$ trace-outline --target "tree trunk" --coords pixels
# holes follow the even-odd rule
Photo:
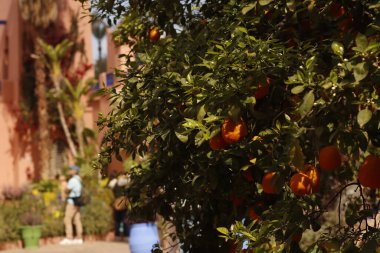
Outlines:
[[[80,153],[81,158],[85,158],[85,151],[84,153],[85,145],[84,138],[83,134],[85,126],[84,123],[84,117],[85,107],[82,103],[82,94],[83,96],[82,92],[78,99],[77,98],[73,99],[72,104],[73,110],[73,114],[75,121],[76,132],[78,143],[79,155]],[[77,85],[84,85],[81,83]]]
[[[84,158],[84,142],[83,135],[84,127],[83,116],[82,118],[76,119],[76,132],[78,140],[80,156],[83,158]]]
[[[37,174],[37,178],[47,178],[53,175],[50,175],[49,162],[49,133],[48,114],[47,110],[46,87],[46,74],[45,76],[44,64],[40,60],[36,59],[34,64],[36,79],[36,93],[38,104],[38,118],[39,128],[38,143],[40,160],[39,169]],[[40,46],[35,42],[36,47],[35,50],[36,55],[41,55],[42,51]]]
[[[62,104],[59,100],[57,103],[57,110],[58,108],[60,122],[64,132],[70,151],[73,157],[76,158],[78,154],[76,149],[75,144],[73,140],[66,121]],[[53,81],[53,83],[57,92],[60,92],[61,90],[60,84],[61,76],[59,75],[56,76],[52,75],[51,77]]]
[[[72,137],[65,119],[64,114],[63,107],[61,102],[57,102],[57,106],[59,114],[59,117],[62,128],[63,128],[66,139],[67,140],[70,151],[74,158],[78,157],[77,156],[77,151],[74,143]]]

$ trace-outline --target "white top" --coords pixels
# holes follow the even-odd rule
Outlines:
[[[67,187],[70,191],[68,196],[67,203],[72,204],[74,204],[74,202],[72,198],[79,197],[80,197],[82,188],[81,179],[78,175],[74,175],[73,178],[72,176],[68,182]]]

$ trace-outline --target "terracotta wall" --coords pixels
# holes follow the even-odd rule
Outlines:
[[[26,168],[31,159],[28,154],[22,154],[23,149],[22,144],[22,140],[23,136],[16,131],[16,123],[19,100],[19,91],[21,64],[21,43],[20,36],[21,32],[20,21],[20,17],[18,11],[18,1],[8,0],[1,0],[0,20],[7,23],[0,25],[0,80],[2,84],[2,90],[0,96],[0,187],[13,185],[18,187],[22,182],[26,181]]]
[[[20,101],[20,81],[22,69],[21,63],[22,51],[22,24],[17,0],[0,0],[0,81],[2,84],[2,89],[0,92],[0,195],[5,186],[22,186],[28,183],[28,175],[33,176],[34,166],[32,155],[36,155],[37,150],[32,148],[28,143],[36,143],[35,136],[28,132],[24,131],[17,121]],[[91,27],[88,18],[79,18],[80,33],[85,45],[86,58],[89,63],[93,63],[92,48],[92,36]],[[73,0],[59,0],[60,6],[60,18],[68,26],[71,19],[70,15],[74,13],[83,17],[83,12],[79,3]],[[93,127],[95,123],[94,109],[90,105],[86,110],[85,120],[87,127]],[[4,80],[4,64],[8,61],[8,73],[7,80]],[[8,37],[8,60],[5,54],[6,46],[6,37]],[[94,75],[93,69],[86,75],[89,77]],[[6,25],[1,24],[4,19],[6,21]],[[79,57],[75,62],[79,64]]]
[[[28,183],[28,176],[32,176],[35,168],[33,158],[38,157],[36,148],[33,149],[28,143],[37,143],[37,135],[24,131],[17,121],[18,115],[18,107],[20,103],[20,81],[22,69],[21,63],[22,51],[22,23],[19,13],[17,0],[0,0],[0,22],[5,19],[7,23],[5,26],[0,24],[0,80],[3,85],[0,97],[0,195],[3,188],[7,186],[21,186]],[[79,23],[81,38],[84,42],[87,62],[94,64],[94,60],[92,50],[92,33],[89,18],[84,16],[80,3],[74,0],[59,0],[60,8],[59,17],[67,27],[70,25],[71,15],[76,14],[80,15]],[[96,123],[100,112],[106,115],[110,109],[107,98],[101,97],[89,102],[86,97],[83,102],[87,104],[84,118],[86,127],[98,130]],[[126,46],[115,46],[112,40],[111,30],[107,30],[107,72],[112,73],[115,68],[121,67],[121,61],[118,57],[119,54],[124,54],[128,53],[130,49]],[[8,37],[9,43],[9,74],[7,80],[2,80],[4,75],[3,65],[7,60],[5,56],[5,38]],[[123,165],[119,162],[115,161],[111,164],[110,169],[121,170]],[[94,74],[94,69],[88,72],[86,77],[92,77]],[[78,56],[73,67],[77,67],[80,61]],[[105,80],[105,72],[100,78],[102,84]],[[99,137],[99,144],[103,136],[100,132]],[[115,82],[119,81],[115,78]]]

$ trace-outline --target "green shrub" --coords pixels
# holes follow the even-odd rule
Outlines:
[[[90,204],[83,207],[81,211],[82,222],[85,234],[89,235],[90,234],[104,234],[112,230],[113,226],[112,211],[111,205],[112,199],[112,193],[108,189],[101,188],[97,189],[90,190],[94,193]]]
[[[5,201],[7,202],[0,203],[0,242],[13,241],[17,240],[20,238],[18,228],[21,226],[19,218],[22,212],[21,213],[20,205],[21,201]]]
[[[42,217],[42,237],[64,236],[64,221],[65,204],[57,199],[52,199],[50,195],[48,201],[46,198],[46,193],[57,193],[58,188],[43,187],[37,191],[29,192],[25,192],[21,197],[17,199],[0,202],[0,242],[14,241],[20,239],[20,234],[19,230],[21,223],[22,217],[29,213],[40,214]],[[88,235],[100,234],[104,234],[112,230],[113,226],[112,211],[111,205],[113,198],[110,190],[100,187],[94,179],[85,184],[92,196],[91,202],[81,209],[82,221],[84,229],[84,233]],[[49,182],[45,181],[41,185],[51,185]]]
[[[33,185],[33,189],[35,189],[42,193],[45,192],[53,192],[57,190],[58,188],[58,182],[55,180],[41,180]]]
[[[61,202],[57,200],[49,203],[51,204],[44,209],[43,220],[42,237],[64,236],[65,233],[63,220],[64,218],[64,211],[65,205]]]

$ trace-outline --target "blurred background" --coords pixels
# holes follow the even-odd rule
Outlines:
[[[106,114],[110,109],[106,96],[98,96],[97,91],[104,87],[112,87],[116,82],[112,71],[120,65],[118,55],[129,50],[124,46],[115,46],[112,40],[112,29],[100,20],[90,23],[90,17],[79,2],[72,0],[0,0],[0,165],[0,242],[19,240],[18,228],[22,225],[30,223],[43,223],[43,237],[54,236],[62,236],[64,232],[62,220],[64,205],[60,190],[59,179],[64,177],[69,165],[76,164],[81,167],[81,175],[93,195],[92,203],[83,210],[85,234],[103,234],[113,229],[111,208],[112,194],[105,187],[107,183],[107,175],[101,175],[91,167],[91,161],[97,154],[102,135],[97,128],[98,113]],[[124,170],[121,163],[114,161],[109,167],[110,172]]]

